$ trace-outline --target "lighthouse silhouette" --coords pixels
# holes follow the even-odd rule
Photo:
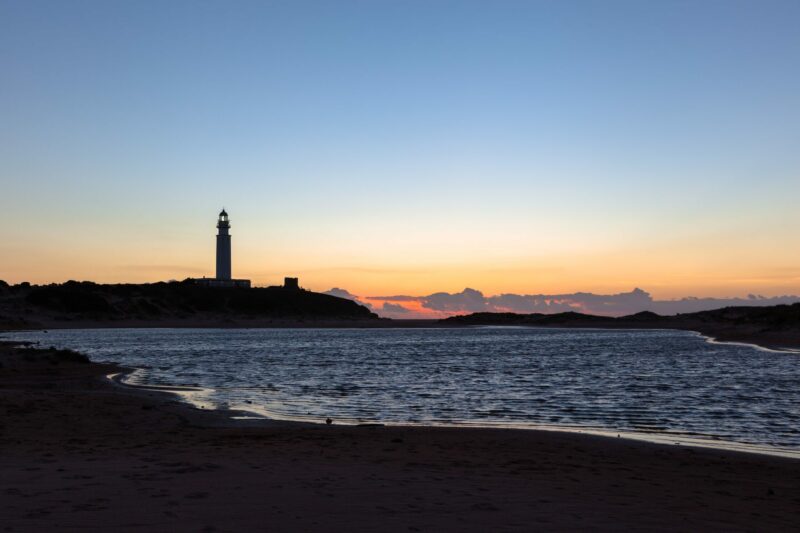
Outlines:
[[[216,226],[218,230],[216,237],[216,276],[213,278],[189,278],[189,280],[195,284],[207,287],[226,288],[251,288],[251,281],[247,279],[234,279],[232,276],[232,261],[230,227],[230,223],[228,214],[224,208],[219,214]]]
[[[231,259],[231,238],[229,233],[230,225],[228,214],[223,207],[219,215],[217,224],[218,232],[216,239],[216,280],[231,280],[232,276]]]

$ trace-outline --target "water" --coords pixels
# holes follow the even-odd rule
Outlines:
[[[105,329],[15,333],[11,337],[80,350],[96,361],[112,361],[140,369],[128,379],[135,384],[198,386],[204,388],[191,399],[210,408],[244,409],[280,418],[360,422],[534,426],[551,426],[676,435],[800,450],[800,354],[762,350],[750,346],[712,343],[690,332],[501,328],[462,329]]]

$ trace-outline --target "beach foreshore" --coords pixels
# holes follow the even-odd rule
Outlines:
[[[5,342],[0,347],[0,520],[6,531],[101,530],[196,531],[388,531],[617,530],[796,530],[800,525],[800,461],[772,456],[664,445],[570,433],[521,430],[406,427],[365,427],[283,422],[231,423],[230,413],[197,410],[168,392],[118,386],[106,376],[123,371],[117,366],[84,362],[76,353],[17,348]]]

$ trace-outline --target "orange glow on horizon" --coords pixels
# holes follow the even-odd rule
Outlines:
[[[281,285],[285,276],[299,277],[302,287],[321,292],[337,286],[361,297],[402,295],[423,296],[439,292],[455,293],[471,287],[489,296],[507,293],[557,295],[578,292],[613,294],[642,288],[658,300],[687,297],[742,297],[751,293],[769,296],[800,294],[800,244],[792,245],[798,234],[771,232],[730,232],[708,235],[693,233],[635,241],[581,247],[582,237],[569,235],[572,240],[555,248],[544,247],[552,238],[539,242],[537,233],[525,241],[501,231],[470,234],[468,227],[463,234],[448,229],[441,235],[412,228],[388,240],[382,228],[361,230],[357,239],[329,239],[330,235],[300,228],[287,233],[270,229],[264,230],[233,218],[233,277],[251,279],[256,286]],[[167,227],[179,228],[171,232],[154,222],[152,226],[103,225],[86,234],[56,223],[30,238],[11,237],[0,241],[0,278],[8,282],[52,283],[72,279],[111,283],[143,283],[214,275],[214,210],[211,222],[184,221]]]

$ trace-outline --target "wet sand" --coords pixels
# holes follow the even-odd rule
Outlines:
[[[0,531],[104,530],[193,531],[397,531],[608,530],[788,530],[800,529],[800,461],[769,456],[656,444],[586,435],[540,431],[448,428],[354,427],[273,422],[254,427],[232,427],[225,414],[194,409],[167,393],[122,387],[105,378],[115,367],[60,359],[50,352],[22,352],[0,344]]]

